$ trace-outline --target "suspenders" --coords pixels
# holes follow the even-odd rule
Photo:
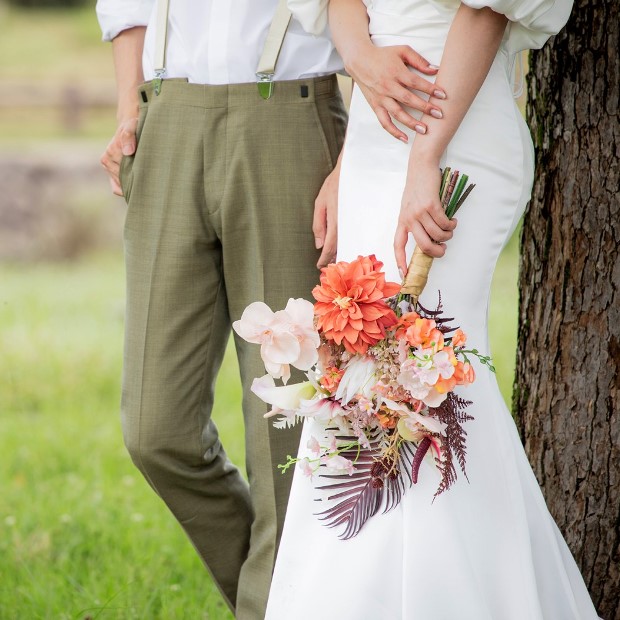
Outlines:
[[[270,27],[258,65],[256,74],[259,93],[263,99],[269,99],[273,91],[273,79],[278,58],[291,17],[291,13],[287,6],[286,0],[279,0],[275,15]]]
[[[264,99],[269,99],[273,92],[274,83],[273,79],[278,58],[291,17],[291,13],[288,8],[286,0],[279,0],[275,15],[271,24],[259,62],[256,73],[257,83],[260,96]],[[156,7],[155,40],[155,52],[154,59],[155,77],[153,81],[155,94],[159,95],[161,84],[166,72],[166,52],[169,4],[170,0],[157,0]]]

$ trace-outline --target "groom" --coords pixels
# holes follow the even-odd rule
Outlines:
[[[262,300],[275,309],[284,307],[289,297],[307,297],[318,279],[317,268],[334,259],[338,169],[333,171],[343,142],[346,119],[334,73],[343,67],[327,34],[312,38],[292,19],[277,60],[273,90],[259,94],[255,73],[278,0],[171,2],[167,19],[156,22],[155,0],[98,0],[97,9],[105,40],[112,40],[118,91],[118,129],[102,157],[114,193],[125,196],[128,206],[125,230],[127,301],[122,406],[122,425],[125,442],[135,464],[181,524],[232,610],[240,620],[263,619],[291,478],[280,474],[275,466],[297,450],[298,436],[294,430],[274,430],[263,417],[267,407],[250,392],[252,379],[265,373],[257,347],[235,339],[242,380],[248,484],[226,455],[211,417],[214,383],[230,333],[230,325],[250,302]],[[166,63],[162,82],[154,79],[159,57]],[[389,100],[389,93],[374,89],[377,102]],[[404,64],[401,52],[389,62]]]

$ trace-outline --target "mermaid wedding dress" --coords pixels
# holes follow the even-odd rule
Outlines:
[[[399,505],[390,512],[372,517],[355,538],[344,541],[317,519],[316,491],[313,482],[296,469],[266,616],[267,620],[574,620],[594,620],[598,618],[573,557],[549,513],[493,374],[478,365],[476,382],[460,393],[474,404],[467,409],[475,419],[467,423],[467,482],[462,475],[453,487],[433,501],[439,477],[432,463],[423,461],[418,483],[407,491]],[[542,43],[567,20],[567,3],[500,0],[492,7],[513,19],[484,84],[444,155],[444,164],[468,173],[477,186],[458,215],[459,224],[443,258],[435,260],[421,303],[434,308],[440,289],[446,316],[455,316],[471,343],[488,353],[487,315],[490,286],[497,258],[513,231],[529,199],[533,178],[533,150],[528,130],[513,99],[510,80],[512,51]],[[338,259],[351,260],[362,254],[375,254],[385,265],[388,280],[399,281],[392,245],[404,185],[410,147],[386,134],[360,92],[354,91],[340,180]],[[418,0],[375,0],[367,3],[372,40],[378,46],[407,44],[438,66],[456,3],[442,0],[442,4]],[[306,445],[316,422],[306,421],[300,445],[300,457],[310,453]],[[290,0],[290,4],[308,8],[310,1]],[[522,16],[508,13],[511,7]]]

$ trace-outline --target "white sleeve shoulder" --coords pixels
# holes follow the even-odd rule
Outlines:
[[[464,4],[476,9],[488,7],[497,12],[505,15],[510,21],[504,43],[508,51],[512,53],[527,49],[540,49],[551,36],[557,34],[567,22],[571,12],[573,0],[463,0]],[[445,11],[455,11],[461,3],[457,0],[430,0],[439,9]]]
[[[147,25],[155,4],[155,0],[98,0],[96,6],[97,17],[102,31],[104,41],[110,41],[122,31],[134,27]]]
[[[321,35],[327,26],[327,9],[329,0],[287,0],[288,7],[292,14],[294,19],[298,21],[306,32],[315,35]]]

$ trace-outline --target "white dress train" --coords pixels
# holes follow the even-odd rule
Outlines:
[[[390,512],[372,517],[355,538],[343,542],[317,519],[314,483],[296,469],[266,616],[267,620],[596,620],[598,618],[574,559],[550,515],[494,376],[478,364],[475,384],[461,390],[461,395],[475,403],[467,409],[476,419],[467,423],[467,482],[462,475],[451,489],[432,501],[438,482],[437,470],[426,459],[422,464],[418,484],[407,490],[400,504]],[[440,289],[445,310],[468,335],[468,343],[488,352],[487,316],[490,285],[496,261],[529,200],[533,177],[533,150],[528,130],[512,97],[510,57],[506,46],[502,46],[480,91],[444,155],[444,164],[468,173],[477,186],[458,215],[459,224],[443,258],[435,261],[421,303],[433,308]],[[359,91],[354,91],[340,180],[338,259],[350,260],[361,254],[375,254],[385,265],[389,280],[399,281],[392,244],[404,184],[410,147],[387,135]],[[409,44],[432,63],[439,64],[453,13],[424,0],[376,0],[367,3],[372,37],[375,45]],[[305,422],[299,455],[309,454],[306,444],[316,422]]]

